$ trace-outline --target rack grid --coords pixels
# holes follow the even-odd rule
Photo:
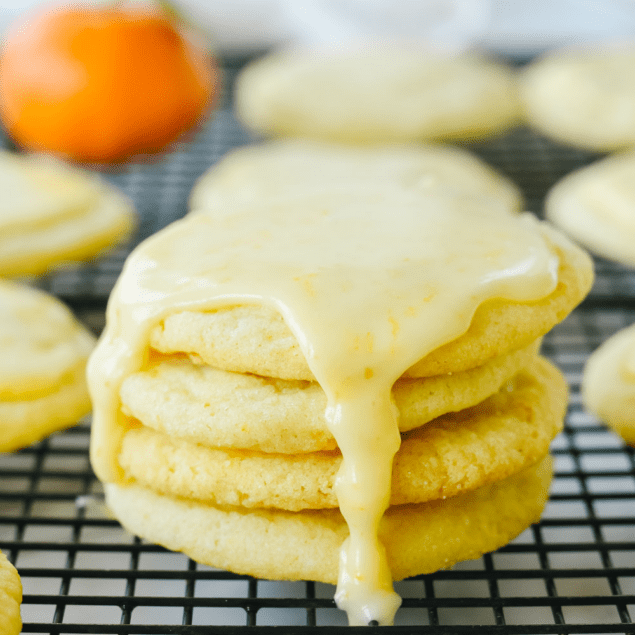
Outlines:
[[[635,453],[581,407],[579,385],[584,364],[592,350],[616,331],[635,322],[635,271],[601,259],[596,259],[597,280],[589,297],[571,316],[545,337],[543,351],[564,372],[570,385],[570,404],[564,430],[553,443],[556,471],[549,502],[542,520],[499,551],[432,575],[421,576],[396,584],[404,600],[395,625],[381,632],[447,634],[635,633]],[[14,454],[0,455],[0,547],[18,567],[24,584],[23,633],[78,634],[242,634],[246,627],[261,633],[324,633],[326,628],[352,634],[333,602],[333,586],[308,582],[286,583],[252,579],[197,564],[185,556],[144,542],[125,532],[104,507],[101,487],[90,467],[88,458],[89,420]],[[187,195],[197,177],[229,150],[252,140],[236,121],[231,110],[231,83],[243,60],[225,64],[225,90],[214,119],[193,139],[178,146],[165,160],[154,164],[129,166],[125,171],[104,174],[134,200],[141,222],[137,237],[98,262],[49,276],[39,284],[64,300],[96,334],[103,328],[105,303],[126,256],[134,244],[187,212]],[[563,175],[598,158],[594,155],[555,145],[523,127],[500,139],[473,146],[473,151],[521,185],[529,209],[540,214],[545,193]]]

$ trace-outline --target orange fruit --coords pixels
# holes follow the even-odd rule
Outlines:
[[[83,163],[120,163],[135,156],[157,153],[202,121],[211,108],[217,88],[217,72],[213,57],[201,40],[187,34],[173,17],[154,5],[121,5],[59,4],[40,7],[14,25],[9,32],[0,56],[0,120],[17,145],[29,150],[49,152]]]

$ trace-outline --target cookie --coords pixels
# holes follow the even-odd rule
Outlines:
[[[635,189],[633,177],[635,173],[635,153],[629,152],[609,156],[566,176],[551,189],[545,200],[545,216],[581,244],[596,254],[628,266],[635,266],[635,215],[632,210],[635,203]]]
[[[567,401],[566,385],[559,372],[541,358],[519,374],[496,394],[469,409],[442,416],[403,436],[399,451],[395,455],[392,474],[391,505],[425,502],[466,492],[525,469],[546,455],[551,441],[561,429]],[[305,453],[292,455],[232,449],[220,449],[182,440],[176,435],[163,434],[144,426],[130,430],[124,438],[118,459],[128,478],[161,494],[207,502],[221,506],[268,507],[293,511],[338,507],[334,483],[342,458],[339,451]]]
[[[286,454],[332,450],[338,447],[324,417],[328,399],[317,382],[281,379],[226,371],[180,357],[160,358],[147,366],[146,370],[132,374],[123,381],[120,392],[123,413],[140,421],[145,425],[172,437],[213,447],[256,450]],[[441,415],[473,406],[490,396],[533,360],[539,341],[529,346],[494,359],[482,366],[466,371],[420,379],[401,378],[393,386],[393,398],[400,413],[399,428],[402,432],[414,429]]]
[[[263,136],[305,137],[334,142],[357,143],[383,143],[434,140],[474,140],[502,133],[518,123],[521,111],[515,75],[512,70],[502,64],[474,54],[442,56],[415,48],[391,46],[378,43],[372,46],[334,50],[313,50],[295,49],[275,52],[247,66],[236,79],[235,108],[240,120],[250,129]]]
[[[90,462],[106,488],[115,517],[142,537],[234,571],[287,579],[338,580],[335,604],[347,612],[350,625],[390,624],[401,600],[392,589],[393,578],[431,570],[497,547],[535,520],[546,499],[546,481],[539,477],[520,504],[514,486],[511,518],[506,515],[507,495],[496,499],[497,515],[486,502],[489,524],[471,536],[428,547],[440,557],[418,552],[424,543],[396,536],[409,525],[421,530],[429,509],[450,510],[437,527],[458,521],[455,511],[463,509],[462,523],[479,522],[484,512],[477,501],[490,500],[491,488],[505,488],[546,457],[550,441],[561,427],[567,397],[561,374],[535,356],[536,339],[566,316],[589,290],[593,277],[591,258],[561,234],[530,215],[509,214],[486,198],[463,196],[443,187],[426,196],[380,180],[371,187],[313,189],[218,207],[213,213],[191,213],[139,245],[129,257],[108,303],[106,327],[87,367],[94,407]],[[306,452],[292,447],[318,423],[293,420],[321,417],[336,448]],[[334,543],[312,542],[307,549],[330,554],[318,570],[304,565],[307,535],[329,534]],[[236,555],[250,539],[243,531],[267,533],[253,539],[259,552]],[[208,545],[196,527],[217,524]],[[233,431],[200,431],[226,419]],[[378,529],[389,518],[403,528]],[[289,557],[274,558],[283,542]]]
[[[583,402],[587,409],[598,417],[619,435],[630,445],[635,445],[635,325],[617,332],[592,353],[585,366],[581,388]]]
[[[322,190],[358,187],[364,189],[373,188],[377,182],[388,183],[425,196],[442,189],[461,195],[484,198],[512,213],[519,213],[522,208],[522,196],[517,186],[470,152],[456,147],[439,145],[344,146],[303,139],[284,139],[243,147],[231,152],[199,178],[192,191],[189,206],[194,211],[214,211],[218,206],[248,204],[257,200],[285,196],[297,191]]]
[[[44,292],[18,283],[0,280],[0,392],[0,451],[12,451],[30,444],[53,432],[73,425],[90,412],[91,407],[85,377],[86,361],[94,346],[94,338],[61,302]]]
[[[0,153],[0,183],[5,194],[0,201],[0,276],[9,277],[40,275],[69,262],[91,260],[101,253],[128,238],[136,225],[136,217],[131,202],[120,192],[97,176],[48,157],[33,155],[19,155],[5,151]]]
[[[184,352],[208,365],[234,371],[288,379],[315,381],[314,376],[296,338],[279,312],[265,305],[250,305],[227,305],[203,311],[175,310],[153,326],[149,335],[152,348],[164,354]],[[546,242],[552,246],[559,262],[556,288],[544,298],[531,303],[521,303],[493,298],[477,307],[468,327],[462,335],[430,352],[404,372],[405,377],[425,377],[460,372],[483,365],[492,359],[529,344],[564,319],[589,291],[594,276],[589,258],[578,250],[560,246],[561,237],[546,225],[539,228]]]
[[[125,486],[109,484],[105,486],[106,502],[114,514],[129,531],[175,551],[181,551],[197,561],[216,567],[268,579],[299,580],[315,580],[333,584],[337,582],[339,551],[349,531],[338,510],[287,512],[275,510],[258,510],[247,514],[239,508],[224,508],[189,500],[169,497],[138,485]],[[467,494],[423,504],[390,507],[382,519],[379,531],[386,546],[388,561],[395,580],[448,568],[457,562],[477,558],[506,544],[539,518],[546,503],[552,475],[550,458],[525,471]]]
[[[0,552],[0,631],[5,635],[17,635],[21,632],[22,624],[20,613],[20,607],[22,600],[22,584],[19,574],[13,565],[9,561],[4,554]]]
[[[520,76],[520,91],[529,124],[542,134],[560,143],[597,152],[611,152],[635,145],[635,49],[626,47],[598,48],[569,49],[550,52],[525,68]]]

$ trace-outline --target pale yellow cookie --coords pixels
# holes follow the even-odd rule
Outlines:
[[[94,339],[77,321],[66,306],[49,294],[29,286],[0,279],[0,344],[2,351],[0,358],[0,399],[11,399],[23,396],[30,397],[48,393],[63,383],[65,377],[75,372],[78,363],[86,359],[94,344]]]
[[[581,388],[583,401],[586,407],[617,433],[630,445],[635,445],[635,325],[617,332],[592,353],[585,366]]]
[[[228,372],[179,357],[157,360],[145,370],[128,376],[123,382],[120,392],[123,412],[150,427],[176,438],[213,447],[225,447],[283,453],[310,452],[336,449],[336,443],[328,429],[324,414],[327,404],[326,396],[318,383],[298,380],[283,380],[250,374]],[[448,412],[461,410],[479,403],[495,392],[509,379],[533,360],[539,341],[529,346],[494,359],[483,366],[463,372],[420,379],[400,378],[393,387],[393,397],[400,412],[399,427],[401,431],[410,430]]]
[[[529,123],[540,132],[562,143],[595,151],[609,152],[635,145],[635,50],[631,47],[573,49],[550,52],[524,69],[520,77],[521,94]]]
[[[270,136],[293,136],[352,143],[378,143],[423,140],[472,140],[503,132],[518,123],[521,110],[514,73],[506,66],[476,55],[440,56],[414,48],[377,44],[372,46],[334,50],[290,50],[273,53],[251,64],[237,78],[235,105],[239,119],[257,133]]]
[[[22,624],[20,612],[20,605],[22,601],[22,583],[18,572],[15,568],[9,561],[4,554],[0,552],[0,632],[3,635],[17,635],[21,632]]]
[[[530,369],[521,372],[495,395],[472,408],[440,417],[404,436],[393,465],[391,504],[419,503],[452,496],[478,488],[522,470],[544,457],[552,440],[561,429],[567,402],[566,383],[558,370],[542,359],[537,359]],[[286,455],[248,451],[214,449],[141,427],[130,430],[124,438],[119,461],[128,477],[162,494],[209,502],[218,505],[240,505],[244,507],[272,507],[294,511],[338,507],[334,481],[342,460],[339,451]]]
[[[635,153],[630,152],[610,156],[578,170],[566,176],[551,189],[545,200],[545,213],[547,218],[566,232],[575,240],[596,254],[629,266],[635,266]]]
[[[44,292],[25,285],[0,280],[0,451],[11,451],[27,445],[55,431],[74,424],[91,410],[85,377],[86,361],[94,346],[94,337],[77,321],[68,308],[56,299]]]
[[[266,306],[242,305],[225,307],[207,312],[181,311],[170,314],[150,331],[150,345],[159,352],[168,354],[186,352],[210,365],[228,370],[288,379],[315,380],[296,340],[280,314]],[[464,335],[436,349],[409,369],[404,376],[424,377],[464,371],[484,364],[491,359],[527,345],[541,336],[562,320],[587,294],[593,282],[593,267],[589,257],[548,227],[544,225],[540,227],[548,242],[552,241],[560,259],[557,288],[545,299],[530,303],[519,303],[497,299],[489,300],[477,308],[470,327]]]
[[[219,206],[249,204],[260,199],[287,196],[292,192],[338,188],[371,188],[378,182],[387,183],[425,196],[440,189],[461,195],[483,198],[509,212],[520,212],[522,205],[522,196],[518,187],[468,151],[451,146],[397,145],[360,147],[329,144],[311,140],[285,139],[244,147],[232,152],[211,168],[196,182],[190,197],[190,209],[196,212],[207,211],[213,214]]]
[[[0,224],[0,275],[7,277],[39,275],[65,263],[92,259],[102,252],[129,237],[136,224],[136,216],[131,202],[123,194],[93,173],[85,172],[52,158],[35,155],[19,155],[5,151],[0,153]]]
[[[139,485],[125,486],[106,484],[106,503],[125,528],[149,541],[186,554],[199,562],[243,574],[249,574],[267,579],[314,580],[335,584],[338,569],[339,547],[349,532],[338,510],[292,512],[215,507],[204,503],[160,495]],[[539,519],[547,500],[552,474],[551,461],[547,458],[532,468],[469,493],[428,503],[390,507],[381,522],[380,535],[387,551],[392,576],[395,580],[448,568],[459,561],[477,558],[484,553],[501,547]]]

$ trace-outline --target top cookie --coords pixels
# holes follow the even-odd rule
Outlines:
[[[52,158],[35,155],[20,155],[4,151],[0,155],[0,188],[3,193],[0,203],[0,276],[10,277],[41,274],[65,262],[87,260],[128,237],[136,224],[132,203],[114,187],[104,182],[95,174],[82,171]]]
[[[473,140],[502,132],[516,124],[520,113],[515,75],[508,67],[474,55],[442,57],[418,49],[377,44],[372,47],[334,51],[289,50],[272,54],[246,68],[237,80],[235,103],[238,116],[249,128],[263,135],[280,136],[297,136],[349,143],[397,142],[416,140]]]
[[[316,380],[298,343],[282,315],[271,307],[252,305],[230,305],[203,311],[175,310],[151,329],[149,336],[151,346],[158,351],[168,354],[185,352],[209,365],[237,372],[243,372],[294,380]],[[565,317],[588,294],[593,278],[591,259],[544,224],[540,229],[546,242],[559,256],[558,286],[545,298],[530,303],[518,302],[497,298],[485,302],[476,309],[468,329],[459,337],[434,350],[414,364],[403,375],[407,377],[425,377],[459,372],[480,366],[497,356],[526,345],[547,332]]]
[[[206,172],[194,186],[190,199],[190,208],[194,211],[212,211],[220,205],[251,204],[261,199],[292,195],[303,192],[333,189],[371,188],[381,181],[425,196],[443,189],[458,196],[465,195],[486,199],[510,212],[520,212],[522,205],[522,196],[517,186],[470,152],[455,147],[438,145],[396,145],[359,147],[329,144],[313,140],[285,139],[240,148],[230,153]]]
[[[635,49],[609,49],[569,50],[552,52],[527,67],[523,72],[520,79],[521,93],[529,123],[546,136],[570,145],[596,151],[612,151],[635,145]]]

